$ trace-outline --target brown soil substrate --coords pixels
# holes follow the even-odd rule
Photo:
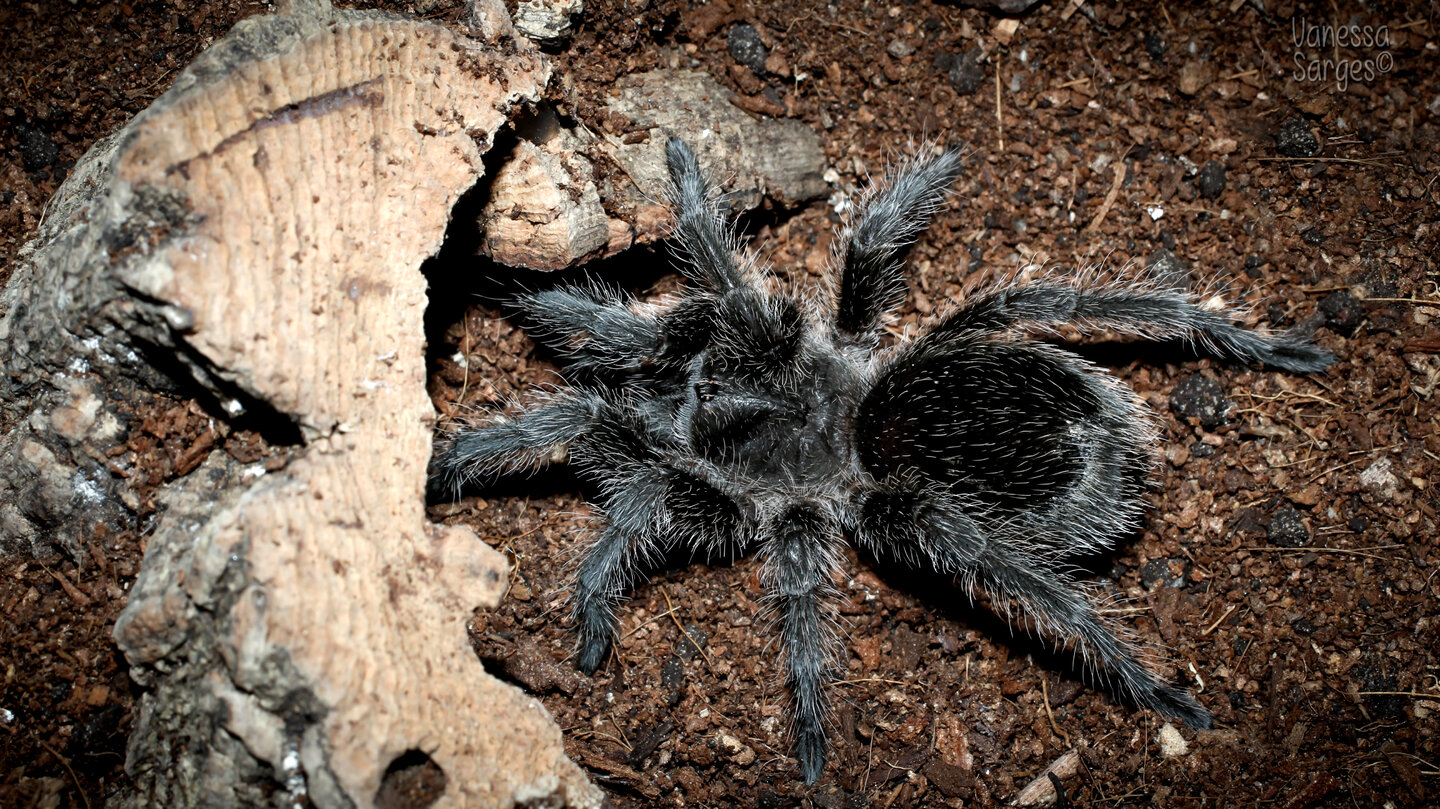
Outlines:
[[[970,288],[1030,263],[1067,267],[1179,258],[1193,281],[1248,305],[1251,326],[1307,325],[1340,360],[1325,374],[1303,377],[1198,358],[1180,346],[1103,342],[1079,350],[1122,378],[1154,407],[1163,433],[1146,528],[1111,554],[1076,561],[1128,599],[1118,609],[1141,637],[1163,647],[1164,673],[1189,684],[1216,717],[1216,731],[1180,730],[1189,752],[1161,755],[1161,717],[1120,704],[1058,654],[998,621],[950,583],[849,555],[841,587],[846,676],[830,690],[836,709],[834,748],[820,785],[803,786],[787,753],[786,705],[754,560],[670,559],[625,605],[616,653],[593,678],[574,671],[566,611],[567,569],[592,525],[580,485],[563,471],[501,485],[431,509],[433,519],[466,522],[516,561],[511,596],[497,612],[473,616],[472,641],[488,668],[540,695],[566,732],[570,753],[621,806],[992,806],[1007,801],[1067,750],[1081,746],[1083,767],[1063,783],[1070,806],[1428,806],[1440,799],[1440,679],[1437,377],[1440,86],[1435,73],[1436,24],[1398,3],[1340,8],[1362,25],[1388,25],[1389,46],[1346,50],[1345,58],[1389,58],[1389,70],[1339,90],[1333,81],[1296,80],[1291,19],[1335,23],[1336,7],[1236,3],[1199,10],[1148,4],[1125,9],[1048,2],[1010,25],[986,12],[924,0],[748,3],[594,0],[556,59],[555,104],[603,129],[596,113],[616,76],[661,66],[697,66],[729,85],[756,114],[790,115],[821,131],[841,190],[855,189],[910,143],[929,137],[963,144],[973,152],[953,203],[911,254],[910,295],[895,330],[915,329]],[[135,698],[109,633],[142,554],[149,514],[128,530],[84,539],[89,558],[0,561],[0,806],[97,805],[127,788],[121,762]],[[148,104],[181,65],[259,4],[110,4],[43,1],[0,8],[0,27],[13,47],[0,71],[0,280],[64,174],[88,146]],[[435,320],[432,392],[445,419],[496,406],[556,379],[552,358],[492,308],[478,304]],[[133,415],[125,465],[155,486],[189,470],[211,448],[257,458],[264,450],[245,432],[217,439],[208,415],[178,401]],[[814,283],[840,217],[820,201],[800,210],[763,210],[744,219],[745,232],[786,283]],[[675,287],[665,251],[633,251],[595,268],[644,296]],[[770,54],[760,73],[739,64],[726,43],[739,23],[749,23]],[[387,7],[453,21],[461,10],[449,0],[422,0]],[[1217,391],[1231,407],[1222,421],[1203,406]],[[472,288],[494,296],[514,281]],[[450,293],[467,282],[433,277]]]

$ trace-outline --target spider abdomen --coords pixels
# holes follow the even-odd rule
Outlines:
[[[861,405],[857,425],[857,447],[862,465],[876,480],[912,475],[976,498],[980,502],[1000,510],[1036,509],[1071,490],[1094,458],[1093,442],[1106,434],[1100,421],[1103,408],[1092,380],[1051,351],[1032,344],[976,341],[952,351],[903,359],[887,370]]]

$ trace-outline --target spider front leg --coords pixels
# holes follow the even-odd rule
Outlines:
[[[1053,563],[1017,548],[1021,538],[989,535],[972,514],[984,514],[975,500],[941,491],[894,485],[872,494],[862,506],[858,537],[862,545],[877,553],[912,561],[923,556],[933,569],[961,576],[990,594],[998,611],[1008,619],[1013,606],[1019,606],[1040,634],[1062,646],[1069,641],[1086,665],[1108,681],[1113,676],[1118,682],[1118,689],[1139,705],[1180,719],[1192,727],[1209,728],[1211,715],[1184,688],[1164,683],[1143,664],[1137,646],[1123,638],[1117,628],[1101,616],[1095,604]],[[1002,534],[1012,529],[996,524],[989,531]]]
[[[923,340],[943,340],[954,334],[999,331],[1028,322],[1043,324],[1072,323],[1081,327],[1108,328],[1152,339],[1177,338],[1197,342],[1213,353],[1248,362],[1256,361],[1289,371],[1305,373],[1323,370],[1335,359],[1298,333],[1266,334],[1239,327],[1227,313],[1203,308],[1186,290],[1113,283],[1088,288],[1063,283],[1039,282],[999,290],[979,297],[943,319]]]
[[[616,608],[623,596],[666,547],[673,546],[719,550],[735,544],[741,520],[740,510],[730,498],[696,474],[672,468],[654,460],[624,456],[612,445],[603,469],[591,474],[599,480],[606,526],[582,555],[576,574],[571,606],[578,636],[577,667],[589,675],[599,668],[610,648],[617,624]]]
[[[570,286],[519,295],[514,305],[538,327],[538,335],[572,358],[572,368],[600,371],[635,371],[661,351],[664,338],[662,327],[656,319],[636,312],[619,293],[598,287]]]
[[[872,341],[884,314],[900,303],[905,291],[901,254],[918,236],[938,209],[961,167],[961,154],[955,150],[948,150],[935,157],[905,162],[857,204],[859,211],[845,232],[834,324],[837,333],[846,341],[865,342]]]
[[[595,421],[609,406],[598,394],[574,390],[561,395],[512,419],[479,426],[461,428],[440,454],[431,484],[455,493],[466,483],[480,481],[510,472],[534,470],[547,465],[576,439],[584,435]]]
[[[838,640],[824,600],[834,590],[831,577],[838,564],[836,527],[814,507],[798,504],[785,509],[768,527],[762,573],[776,616],[785,658],[786,682],[794,700],[793,721],[794,753],[805,781],[813,784],[821,775],[825,760],[827,704],[823,688],[833,679]]]

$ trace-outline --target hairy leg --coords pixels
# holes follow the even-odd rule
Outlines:
[[[1285,370],[1302,373],[1323,370],[1334,358],[1294,331],[1275,335],[1256,332],[1237,326],[1229,314],[1204,308],[1185,290],[1112,283],[1089,288],[1064,283],[1038,282],[987,293],[941,320],[920,342],[944,340],[956,334],[998,331],[1026,323],[1045,324],[1073,323],[1081,327],[1110,328],[1150,339],[1178,338],[1193,341],[1212,353],[1248,362],[1258,361]]]
[[[661,349],[663,340],[662,327],[656,319],[637,313],[619,293],[597,287],[567,286],[518,296],[514,304],[537,328],[539,336],[569,356],[573,367],[584,370],[621,372],[638,370],[646,360],[655,357]]]
[[[838,563],[836,528],[813,507],[795,504],[773,520],[766,530],[763,575],[776,616],[785,658],[786,681],[794,702],[792,710],[794,749],[805,782],[814,783],[821,775],[825,760],[827,704],[823,688],[833,677],[838,642],[824,600],[833,588],[831,576]]]
[[[878,328],[881,317],[900,302],[905,292],[901,255],[928,224],[961,169],[961,154],[950,149],[935,157],[911,160],[902,164],[859,203],[859,211],[842,237],[845,245],[840,270],[838,298],[836,302],[835,329],[843,340],[868,341]]]
[[[1108,682],[1113,676],[1117,688],[1140,706],[1180,719],[1193,728],[1210,728],[1211,716],[1185,688],[1163,682],[1142,663],[1135,645],[1122,637],[1114,626],[1101,617],[1096,607],[1063,572],[1005,544],[993,543],[976,566],[977,583],[994,598],[1002,612],[1009,613],[1012,604],[1017,605],[1031,618],[1040,633],[1061,642],[1071,641],[1083,661]]]
[[[573,442],[588,432],[597,419],[609,406],[599,395],[573,389],[511,419],[460,429],[440,453],[431,485],[454,494],[464,483],[482,481],[508,472],[529,471],[547,465]]]
[[[923,557],[934,569],[959,575],[990,594],[997,609],[1008,619],[1015,606],[1030,618],[1038,632],[1059,645],[1070,643],[1088,668],[1139,705],[1182,720],[1194,727],[1209,728],[1210,715],[1185,689],[1162,682],[1143,662],[1138,647],[1124,637],[1125,631],[1106,620],[1077,584],[1052,562],[1023,550],[1021,538],[992,535],[1007,533],[1004,526],[983,526],[968,511],[974,505],[952,495],[896,485],[872,494],[862,506],[857,539],[867,548],[902,560]]]
[[[718,208],[694,154],[681,138],[673,138],[667,143],[666,156],[671,179],[670,200],[675,216],[674,234],[690,259],[689,268],[699,279],[721,293],[742,286],[743,278],[734,260],[737,245]]]

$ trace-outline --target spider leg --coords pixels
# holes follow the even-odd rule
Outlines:
[[[659,553],[656,519],[663,510],[665,481],[655,468],[635,474],[618,476],[610,481],[604,510],[608,524],[582,553],[572,596],[572,611],[578,637],[577,667],[587,674],[593,674],[603,661],[611,646],[617,620],[615,609],[621,599],[638,578],[644,565]]]
[[[575,369],[600,371],[634,371],[660,351],[663,339],[661,326],[657,319],[635,312],[625,299],[615,291],[596,287],[570,286],[519,295],[514,304],[536,327],[538,335],[569,356]]]
[[[645,459],[611,457],[617,466],[601,475],[601,508],[608,523],[581,556],[572,599],[572,611],[578,634],[577,667],[589,675],[601,665],[612,644],[616,625],[616,607],[630,587],[642,577],[644,568],[655,561],[663,548],[672,545],[720,550],[735,543],[742,517],[736,503],[699,476]]]
[[[610,405],[597,394],[573,390],[529,410],[512,419],[475,427],[462,428],[441,452],[431,484],[454,493],[465,483],[488,479],[510,472],[534,470],[548,464],[577,438],[585,434]]]
[[[845,235],[834,326],[839,335],[850,341],[864,341],[873,337],[883,315],[902,300],[905,292],[901,255],[914,241],[940,206],[961,167],[961,152],[949,149],[938,156],[904,162],[859,203],[859,213],[850,224]]]
[[[821,775],[825,759],[827,704],[823,688],[833,677],[838,639],[823,599],[833,590],[831,575],[838,564],[835,526],[812,506],[796,504],[788,508],[768,525],[762,573],[776,616],[785,655],[786,683],[794,699],[793,716],[794,753],[805,781],[813,784]]]
[[[675,222],[674,233],[683,249],[689,254],[691,269],[698,273],[699,279],[721,292],[743,286],[743,278],[734,261],[736,246],[734,237],[725,223],[695,156],[683,140],[671,137],[666,146],[667,164],[671,178],[670,201],[674,209]]]
[[[1178,338],[1199,343],[1213,353],[1247,362],[1257,361],[1289,371],[1305,373],[1323,370],[1334,360],[1332,355],[1314,346],[1307,337],[1294,330],[1281,334],[1258,333],[1238,326],[1227,313],[1204,308],[1185,290],[1118,284],[1110,284],[1088,289],[1066,283],[1038,282],[990,292],[942,319],[923,340],[943,340],[958,333],[999,331],[1027,322],[1042,324],[1073,323],[1084,328],[1108,328],[1152,339]]]
[[[1075,638],[1077,652],[1093,670],[1115,676],[1120,689],[1139,705],[1183,721],[1193,728],[1208,729],[1211,723],[1210,713],[1184,688],[1163,682],[1142,663],[1135,645],[1122,637],[1111,623],[1102,618],[1093,602],[1074,587],[1075,583],[1051,565],[1000,543],[992,543],[977,565],[978,580],[981,586],[995,598],[1002,611],[1008,613],[1012,602],[1019,605],[1032,620],[1041,633],[1055,639]]]
[[[1192,727],[1209,728],[1211,717],[1186,689],[1163,682],[1143,664],[1138,647],[1124,637],[1123,631],[1101,616],[1096,606],[1052,561],[1031,555],[1016,547],[1021,542],[1003,537],[1014,528],[1002,522],[985,528],[969,511],[977,506],[966,498],[932,489],[922,490],[894,484],[871,494],[862,506],[857,537],[865,548],[907,561],[923,556],[934,569],[959,575],[990,594],[998,611],[1008,618],[1016,605],[1029,617],[1041,635],[1060,643],[1073,638],[1076,652],[1091,670],[1118,681],[1118,688],[1139,705],[1180,719]]]

